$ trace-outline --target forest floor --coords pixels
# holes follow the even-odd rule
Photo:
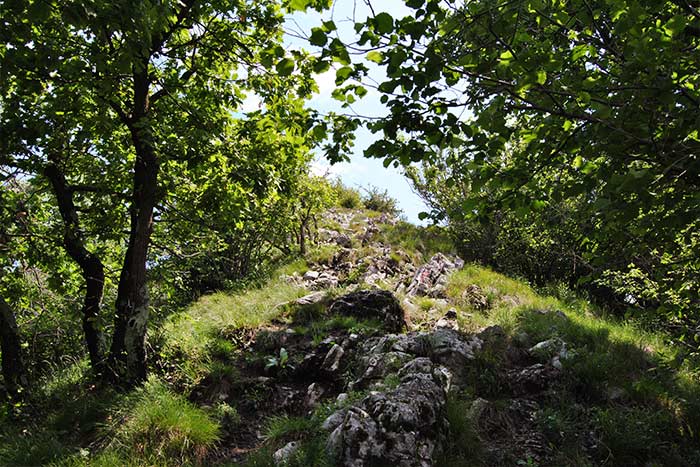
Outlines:
[[[162,320],[151,334],[153,372],[145,386],[126,394],[85,382],[86,362],[69,364],[35,390],[42,399],[18,418],[5,418],[0,427],[0,465],[244,465],[253,466],[286,465],[586,466],[591,465],[700,466],[700,373],[659,335],[611,317],[561,286],[540,290],[477,265],[463,264],[440,229],[417,227],[374,212],[335,209],[321,223],[317,242],[303,259],[283,265],[262,285],[235,292],[208,294],[184,310]]]

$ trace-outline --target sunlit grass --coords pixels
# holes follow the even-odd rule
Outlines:
[[[683,430],[686,436],[697,436],[700,425],[698,410],[700,403],[700,378],[695,366],[680,356],[678,347],[674,347],[662,334],[644,330],[631,322],[607,315],[590,303],[574,297],[564,300],[540,295],[525,282],[510,278],[476,265],[468,265],[450,277],[447,292],[449,298],[459,309],[459,319],[463,329],[475,331],[491,325],[499,325],[510,338],[523,333],[528,337],[529,345],[555,337],[565,341],[573,357],[564,361],[566,380],[570,382],[572,391],[593,401],[605,400],[607,390],[618,387],[625,391],[627,399],[644,407],[641,412],[664,409],[673,421],[665,424],[668,430]],[[475,310],[462,300],[462,292],[471,284],[479,286],[489,299],[490,308],[482,311]],[[604,417],[609,420],[607,432],[616,437],[613,422],[619,419],[614,410]],[[618,439],[617,444],[623,451],[629,448]]]
[[[400,221],[393,225],[386,225],[377,236],[377,240],[383,242],[390,244],[396,248],[402,249],[409,253],[415,262],[423,262],[429,260],[431,256],[439,252],[446,254],[455,254],[455,250],[454,245],[447,232],[442,228],[437,226],[425,227],[420,227],[404,221]]]
[[[207,351],[213,339],[222,334],[243,328],[256,328],[267,324],[283,312],[281,305],[304,295],[306,291],[294,285],[289,284],[280,279],[272,279],[262,287],[234,294],[220,292],[202,297],[183,312],[174,315],[165,322],[161,329],[164,350],[169,353],[179,352],[191,359],[199,360],[207,357]]]
[[[219,438],[219,425],[205,412],[188,401],[184,396],[172,392],[165,384],[154,378],[150,378],[143,386],[130,394],[123,406],[118,408],[112,418],[113,431],[110,430],[111,439],[107,449],[124,450],[147,458],[151,457],[187,461],[198,461],[204,458],[207,452]]]

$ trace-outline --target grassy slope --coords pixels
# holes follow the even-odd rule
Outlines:
[[[42,383],[37,401],[19,420],[3,419],[0,428],[0,465],[197,465],[215,447],[222,426],[235,427],[238,422],[236,408],[223,404],[199,407],[187,400],[192,390],[205,379],[225,374],[235,378],[235,370],[223,356],[235,353],[246,331],[266,326],[285,312],[279,305],[306,293],[276,276],[307,269],[303,260],[287,266],[260,288],[233,294],[219,293],[204,297],[186,310],[168,318],[154,334],[156,373],[143,388],[126,395],[84,383],[85,361],[70,365]],[[607,317],[586,302],[560,289],[557,298],[540,295],[526,284],[471,264],[450,278],[448,290],[450,305],[458,308],[461,327],[472,332],[489,325],[501,325],[511,343],[525,339],[524,347],[555,336],[563,339],[576,356],[564,362],[566,378],[556,400],[546,400],[537,423],[555,449],[560,465],[588,465],[577,441],[579,433],[592,430],[604,441],[598,463],[609,465],[635,465],[654,460],[659,465],[678,465],[679,459],[693,463],[688,446],[697,442],[700,425],[700,394],[698,369],[681,360],[677,352],[659,336]],[[504,356],[494,353],[482,357],[470,388],[450,398],[448,414],[452,428],[452,445],[440,465],[480,465],[484,444],[467,415],[470,402],[477,397],[497,399],[500,395],[494,375],[504,362]],[[320,464],[323,450],[318,427],[334,404],[327,404],[309,419],[278,417],[267,420],[267,440],[260,451],[250,456],[248,465],[271,465],[270,453],[290,439],[307,439],[297,465]],[[425,258],[435,252],[449,250],[451,246],[437,230],[425,230],[401,223],[380,233],[383,240],[409,252],[414,258]],[[443,312],[444,305],[423,298],[412,318],[415,327],[426,327]],[[462,297],[462,290],[474,283],[488,294],[490,309],[477,312]],[[306,326],[321,337],[329,326],[317,323]],[[612,402],[607,395],[615,389],[624,395]],[[539,313],[534,310],[560,310],[567,318],[555,313]],[[316,250],[309,255],[322,258],[330,253]],[[525,466],[532,460],[520,459]]]

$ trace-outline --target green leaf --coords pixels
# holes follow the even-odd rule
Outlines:
[[[311,2],[311,0],[290,0],[289,3],[288,10],[292,12],[295,11],[304,11],[310,6]]]
[[[664,28],[668,34],[672,37],[676,37],[680,35],[687,25],[687,19],[682,15],[675,15],[665,24]]]
[[[328,38],[325,32],[320,28],[313,28],[309,40],[310,44],[321,47],[327,44]]]
[[[393,18],[389,13],[383,12],[377,15],[374,19],[375,24],[377,31],[381,34],[387,34],[392,32],[394,28],[394,23]]]
[[[511,51],[510,50],[506,50],[500,54],[499,59],[503,61],[509,61],[513,59],[513,55]]]
[[[335,85],[339,85],[346,81],[352,73],[353,69],[348,66],[346,66],[341,68],[336,71],[336,76]]]
[[[547,79],[547,74],[545,71],[541,70],[537,72],[536,82],[541,85],[545,84],[545,83]]]
[[[381,52],[375,51],[370,51],[366,56],[367,60],[371,61],[375,63],[381,63],[384,57],[384,56]]]
[[[318,73],[322,73],[330,69],[330,63],[327,61],[323,60],[319,60],[314,63],[313,67],[313,71],[318,74]]]
[[[276,64],[276,69],[279,75],[283,76],[287,76],[291,75],[295,68],[295,61],[289,58],[285,58],[281,60]]]
[[[417,9],[422,7],[425,2],[425,0],[408,0],[406,1],[406,5],[410,8]]]

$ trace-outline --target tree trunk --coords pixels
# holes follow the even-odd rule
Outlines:
[[[78,214],[73,198],[73,192],[69,189],[64,175],[59,166],[59,161],[57,155],[49,155],[49,165],[43,170],[53,189],[64,225],[64,247],[72,259],[80,266],[86,285],[86,290],[82,310],[82,324],[91,364],[96,374],[102,374],[104,362],[104,337],[99,327],[98,322],[103,294],[105,278],[104,273],[104,267],[99,257],[87,249],[80,228]]]
[[[149,87],[148,66],[147,61],[141,70],[134,73],[134,106],[129,126],[136,155],[133,183],[133,196],[130,212],[131,221],[129,239],[119,282],[116,305],[115,327],[110,354],[110,367],[118,381],[130,386],[145,381],[147,371],[145,339],[149,312],[149,297],[147,281],[147,256],[153,224],[153,214],[158,195],[157,180],[159,165],[154,145],[151,123],[149,119]]]
[[[16,399],[22,397],[22,389],[27,387],[26,374],[21,352],[21,346],[19,332],[14,315],[12,310],[3,297],[0,297],[0,350],[2,353],[2,372],[7,392],[12,399]]]

